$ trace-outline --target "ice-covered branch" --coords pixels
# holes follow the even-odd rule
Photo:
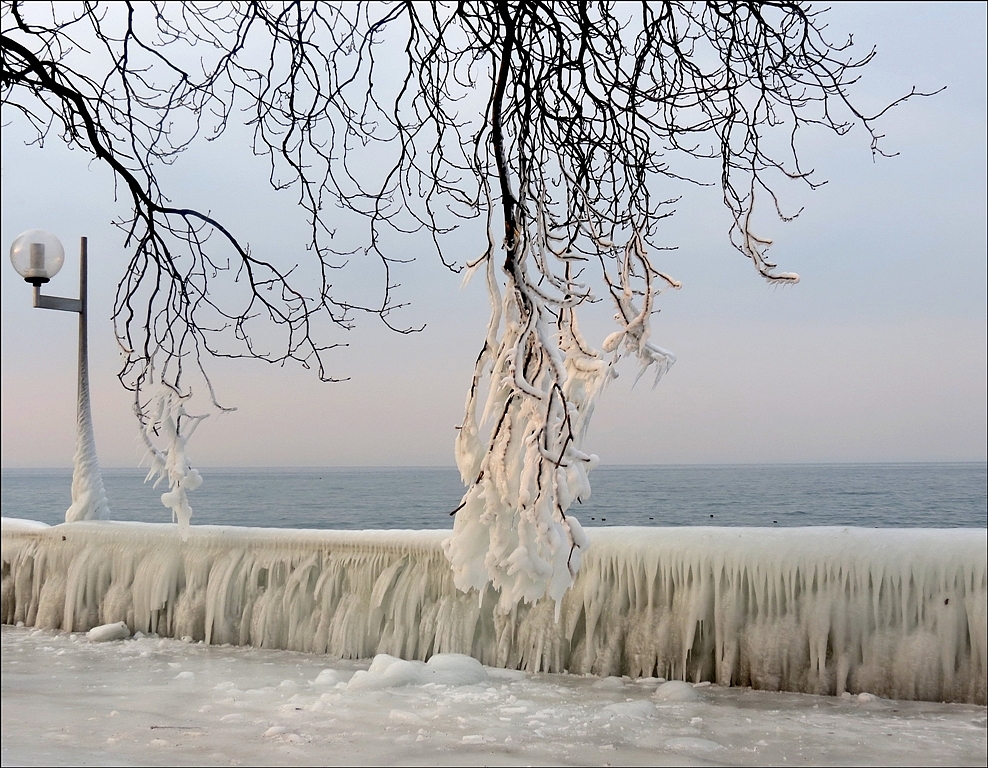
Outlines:
[[[187,539],[192,510],[187,495],[202,485],[202,477],[197,469],[192,468],[186,450],[188,441],[206,415],[189,416],[184,407],[184,398],[167,386],[163,386],[150,409],[151,417],[142,425],[141,436],[147,448],[147,459],[150,467],[145,482],[153,481],[153,488],[165,480],[169,490],[161,495],[161,502],[172,511],[173,522],[177,522],[183,539]],[[159,449],[153,440],[159,436],[165,445]]]
[[[455,517],[453,535],[443,543],[458,589],[483,591],[489,583],[500,593],[499,610],[507,613],[520,602],[533,603],[548,594],[558,607],[580,568],[587,540],[576,517],[568,513],[573,502],[590,497],[589,475],[599,458],[582,450],[596,402],[623,355],[635,356],[643,371],[655,365],[657,380],[675,360],[672,354],[649,341],[656,277],[678,288],[678,284],[653,270],[641,239],[635,236],[626,246],[620,276],[608,283],[621,329],[606,339],[607,359],[583,338],[577,322],[577,306],[591,298],[567,264],[563,269],[562,290],[556,298],[536,285],[551,259],[566,263],[566,254],[549,250],[550,237],[528,238],[529,229],[522,227],[504,269],[505,286],[502,293],[492,251],[486,253],[487,283],[492,310],[486,338],[477,362],[456,447],[457,462],[467,491]],[[547,222],[545,198],[535,201],[536,221]],[[478,416],[480,390],[488,391],[482,414]]]

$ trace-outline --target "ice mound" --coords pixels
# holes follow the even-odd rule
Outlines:
[[[472,657],[462,654],[445,653],[432,656],[427,662],[425,668],[425,682],[441,685],[458,686],[473,685],[488,681],[488,675],[482,664]]]
[[[660,685],[656,690],[654,695],[657,700],[664,702],[688,702],[699,701],[703,698],[692,685],[682,681],[669,681]]]
[[[318,687],[333,687],[342,682],[340,675],[335,669],[323,669],[311,683],[311,685]]]
[[[430,684],[452,686],[460,686],[471,685],[487,681],[488,677],[486,670],[476,659],[460,654],[439,654],[430,658],[428,662],[403,660],[387,654],[378,654],[373,660],[368,670],[359,670],[352,677],[346,687],[347,692],[374,690],[407,686],[420,686]]]
[[[3,520],[2,622],[77,632],[122,621],[130,631],[206,642],[329,654],[346,660],[386,654],[400,660],[438,659],[447,654],[464,654],[488,666],[519,670],[702,681],[767,690],[835,694],[867,692],[885,698],[985,703],[988,676],[988,533],[983,529],[921,530],[834,528],[602,528],[593,530],[579,575],[558,606],[548,598],[501,613],[495,591],[458,591],[441,545],[444,531],[309,531],[193,526],[184,542],[175,525],[93,522],[47,527]],[[380,665],[363,685],[423,685],[427,668],[432,683],[455,685],[466,668],[433,660],[430,665]],[[627,684],[617,679],[600,681],[618,691]]]
[[[374,659],[368,671],[358,670],[348,682],[346,690],[350,692],[359,691],[376,690],[421,684],[425,663],[420,661],[407,661],[385,654],[378,654]]]

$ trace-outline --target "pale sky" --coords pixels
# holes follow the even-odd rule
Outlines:
[[[879,47],[857,93],[867,109],[916,87],[946,92],[901,106],[880,125],[897,157],[872,161],[863,131],[806,145],[804,156],[830,183],[812,194],[798,192],[790,199],[807,209],[793,224],[763,219],[781,270],[800,272],[801,284],[790,288],[769,287],[727,242],[727,215],[714,192],[685,198],[667,235],[681,250],[657,260],[660,268],[683,281],[682,291],[662,295],[653,339],[678,354],[678,362],[654,390],[644,380],[633,390],[631,364],[602,398],[585,447],[608,464],[985,460],[988,453],[986,362],[986,5],[934,4],[837,5],[830,16],[832,29],[854,32],[856,42]],[[488,304],[480,281],[460,291],[460,280],[425,251],[400,272],[407,324],[427,323],[424,333],[399,337],[367,319],[345,339],[351,347],[329,358],[335,375],[352,377],[347,383],[323,384],[309,372],[251,362],[217,362],[212,375],[221,399],[238,411],[206,420],[188,448],[199,466],[448,465],[475,356],[483,339]],[[110,321],[114,288],[125,263],[121,234],[109,224],[117,212],[109,170],[52,140],[42,149],[23,147],[23,130],[5,114],[2,138],[2,217],[0,235],[5,250],[24,229],[45,228],[60,237],[67,250],[66,266],[45,292],[76,296],[78,237],[90,237],[91,369],[96,440],[103,466],[134,466],[142,459],[129,394],[115,381],[118,359]],[[30,290],[5,259],[2,274],[2,463],[4,467],[70,467],[75,431],[75,315],[31,309]],[[225,216],[255,247],[276,242],[304,224],[287,199],[264,190],[265,168],[249,163],[249,155],[218,152],[176,167],[178,191]],[[610,331],[604,318],[587,318],[586,327],[597,343]]]

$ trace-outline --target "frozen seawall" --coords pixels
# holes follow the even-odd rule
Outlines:
[[[657,676],[767,689],[837,694],[864,691],[897,698],[985,703],[988,666],[988,606],[988,533],[984,529],[734,528],[602,528],[588,530],[591,542],[575,585],[564,598],[558,623],[550,601],[498,615],[495,594],[458,593],[440,545],[445,531],[310,531],[194,526],[184,543],[175,526],[87,521],[54,527],[5,518],[2,533],[2,622],[76,631],[123,620],[134,631],[225,643],[289,649],[352,658],[384,653],[420,660],[439,652],[467,653],[488,665],[606,675]]]

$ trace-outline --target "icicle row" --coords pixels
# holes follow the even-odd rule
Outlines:
[[[442,531],[295,531],[196,526],[183,543],[173,526],[85,521],[52,528],[3,520],[3,622],[77,631],[122,620],[133,630],[201,640],[367,658],[379,652],[420,660],[441,652],[468,653],[486,664],[545,671],[662,677],[812,693],[870,692],[883,696],[984,703],[988,678],[988,545],[985,530],[646,528],[595,528],[577,580],[558,603],[547,599],[498,611],[499,594],[485,585],[478,599],[457,589],[441,548]]]

